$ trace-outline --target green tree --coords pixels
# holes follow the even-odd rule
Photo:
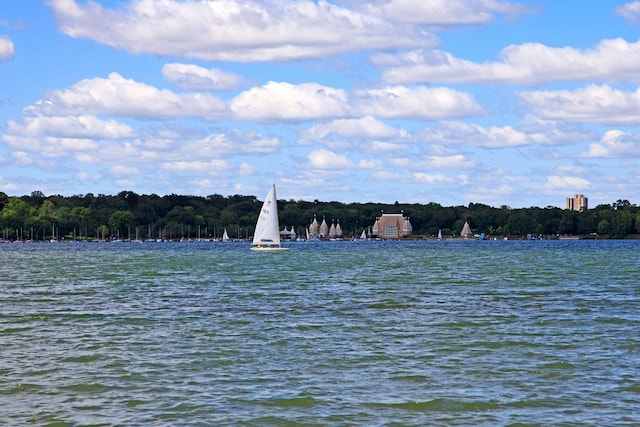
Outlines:
[[[598,223],[597,228],[597,233],[600,235],[609,235],[611,231],[611,227],[610,222],[605,219],[603,219]]]
[[[108,224],[113,233],[115,231],[117,235],[122,236],[124,232],[129,230],[135,226],[135,219],[133,213],[127,210],[117,210],[113,212],[109,218]]]
[[[18,198],[9,198],[9,200],[2,210],[0,216],[0,220],[1,228],[6,231],[6,235],[10,238],[16,238],[23,235],[25,226],[34,215],[36,210],[26,202]]]

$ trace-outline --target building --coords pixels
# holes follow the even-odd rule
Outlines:
[[[383,239],[398,239],[412,234],[412,226],[408,217],[404,217],[403,213],[397,214],[384,214],[377,218],[371,231],[373,236]]]
[[[467,239],[473,236],[470,226],[466,220],[465,223],[460,234],[461,236],[462,237]]]
[[[575,194],[574,197],[566,199],[566,209],[577,211],[584,211],[588,210],[588,199],[582,194]]]
[[[319,224],[315,215],[314,214],[314,218],[307,230],[309,240],[337,239],[341,239],[343,236],[343,232],[338,220],[336,224],[332,221],[331,227],[329,227],[323,215],[322,223]]]

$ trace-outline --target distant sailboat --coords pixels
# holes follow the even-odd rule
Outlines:
[[[265,199],[257,221],[253,241],[250,250],[261,251],[281,251],[289,249],[280,245],[280,235],[275,184],[273,184]]]
[[[230,242],[231,240],[227,232],[226,228],[225,227],[224,232],[222,237],[222,241],[225,242]]]
[[[362,240],[366,240],[367,238],[365,230],[363,228],[362,234],[361,232],[360,239]]]
[[[438,240],[442,240],[442,233],[440,229],[438,232]]]

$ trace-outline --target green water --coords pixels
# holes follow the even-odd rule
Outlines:
[[[290,243],[287,253],[252,253],[244,243],[144,243],[0,244],[0,425],[243,426],[535,426],[634,426],[640,423],[640,243],[617,241],[468,242],[354,242]]]

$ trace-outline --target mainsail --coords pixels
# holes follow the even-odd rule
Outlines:
[[[273,184],[264,201],[257,222],[251,249],[254,250],[286,250],[280,246],[280,235],[275,184]]]

